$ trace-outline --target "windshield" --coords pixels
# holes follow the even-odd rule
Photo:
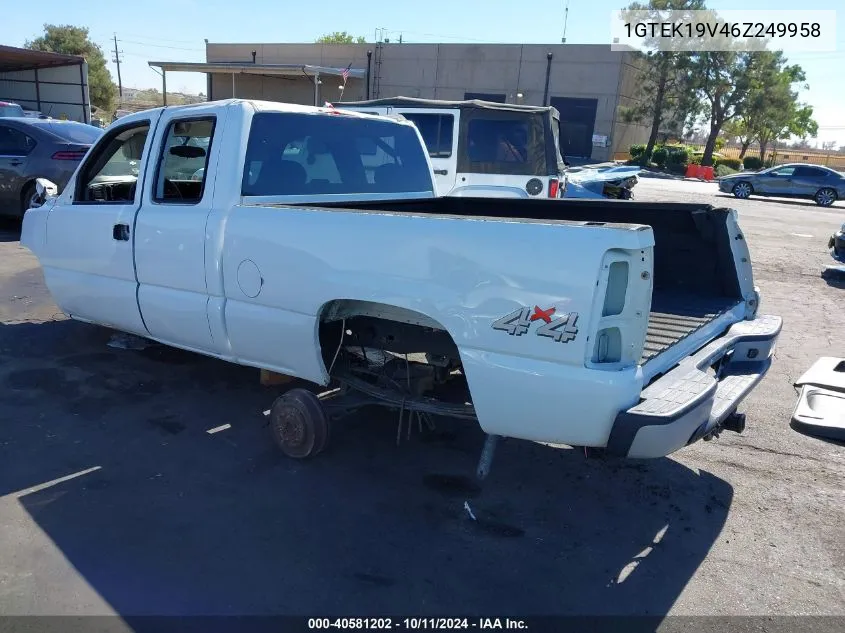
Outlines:
[[[243,181],[243,196],[362,194],[370,195],[397,193],[432,193],[433,185],[426,155],[416,129],[411,125],[339,115],[268,113],[255,114],[250,132]]]
[[[0,104],[0,117],[24,117],[24,111],[22,107],[16,104],[3,103],[5,104]]]
[[[74,122],[52,121],[48,123],[44,123],[39,127],[68,142],[91,145],[103,135],[103,130],[90,125]]]

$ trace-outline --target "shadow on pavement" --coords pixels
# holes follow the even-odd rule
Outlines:
[[[0,217],[0,242],[6,242],[19,241],[21,232],[21,220],[4,217]]]
[[[330,449],[311,462],[286,461],[273,447],[261,415],[278,392],[258,385],[257,371],[159,346],[138,352],[107,348],[108,331],[68,321],[0,326],[0,463],[4,464],[0,495],[12,494],[79,573],[119,614],[340,614],[349,616],[475,614],[666,614],[722,531],[733,496],[731,485],[707,472],[697,473],[670,459],[624,463],[527,442],[503,441],[483,490],[470,480],[483,438],[478,428],[438,419],[438,432],[396,444],[396,415],[370,409],[334,427]],[[37,486],[77,473],[85,474],[33,490]],[[232,427],[209,435],[208,430],[227,424]],[[465,501],[479,520],[468,519]]]

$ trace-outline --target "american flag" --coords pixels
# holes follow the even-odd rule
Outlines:
[[[347,81],[350,73],[351,63],[350,64],[347,68],[346,68],[342,70],[341,75],[343,77],[344,85]]]

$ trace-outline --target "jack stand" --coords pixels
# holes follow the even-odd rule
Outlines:
[[[491,466],[497,444],[499,439],[499,435],[487,435],[478,465],[476,475],[479,480],[484,480],[488,476]]]

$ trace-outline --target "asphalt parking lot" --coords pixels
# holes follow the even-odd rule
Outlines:
[[[828,237],[845,219],[845,204],[822,210],[811,202],[734,199],[718,195],[714,184],[644,178],[635,191],[638,200],[704,201],[737,208],[751,249],[764,311],[782,315],[785,323],[773,369],[747,402],[747,431],[691,446],[664,460],[622,463],[571,450],[514,441],[503,442],[483,490],[469,481],[483,439],[479,431],[460,423],[438,422],[438,433],[396,444],[395,415],[368,411],[334,428],[331,448],[311,463],[286,461],[271,444],[262,413],[282,388],[259,386],[257,371],[170,349],[125,350],[108,347],[111,331],[66,320],[51,302],[35,259],[19,245],[13,226],[0,233],[0,545],[0,614],[276,614],[345,615],[544,614],[845,615],[845,447],[796,434],[787,426],[796,395],[791,383],[821,355],[845,355],[845,285],[820,279]],[[465,501],[480,520],[468,520]]]

